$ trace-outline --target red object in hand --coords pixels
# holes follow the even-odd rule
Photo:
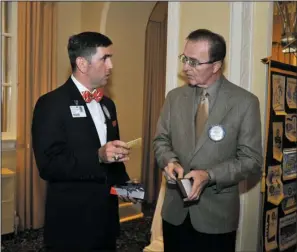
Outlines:
[[[111,187],[110,194],[114,195],[118,195],[116,189],[113,187]]]

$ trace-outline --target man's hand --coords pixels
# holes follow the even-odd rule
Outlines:
[[[194,182],[193,183],[192,190],[187,200],[190,201],[194,200],[198,200],[199,197],[202,191],[209,181],[209,177],[207,172],[203,170],[193,170],[184,176],[188,179],[192,178]]]
[[[183,178],[184,173],[184,169],[181,167],[179,163],[175,162],[170,162],[164,169],[164,175],[166,178],[168,183],[176,183],[176,173],[178,178]]]
[[[98,150],[98,154],[102,162],[107,163],[117,162],[121,162],[128,161],[129,159],[128,154],[129,156],[129,150],[130,150],[128,146],[125,142],[119,140],[115,140],[107,143]]]

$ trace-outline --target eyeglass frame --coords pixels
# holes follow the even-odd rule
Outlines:
[[[192,67],[196,67],[200,65],[207,64],[211,64],[220,60],[216,60],[205,62],[199,62],[199,60],[191,58],[183,54],[180,54],[178,57],[184,65],[186,62],[188,65]],[[187,61],[183,62],[182,58],[183,56],[186,60]],[[189,63],[189,59],[190,60],[194,62],[194,66],[192,63]]]

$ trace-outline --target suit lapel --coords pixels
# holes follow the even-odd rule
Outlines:
[[[93,120],[85,101],[77,88],[73,82],[71,78],[69,78],[65,85],[67,86],[68,92],[69,95],[71,100],[71,104],[69,105],[73,105],[84,106],[85,111],[87,116],[86,120],[87,120],[86,128],[86,132],[90,132],[95,137],[94,139],[98,140],[100,147],[101,145],[100,140],[97,132],[96,127]]]
[[[214,125],[220,124],[220,123],[224,118],[232,107],[230,103],[230,100],[231,92],[229,92],[228,85],[225,78],[223,80],[214,104],[208,118],[203,131],[200,138],[199,139],[194,150],[190,156],[190,161],[192,160],[195,155],[200,149],[209,137],[208,134],[209,128]]]
[[[115,139],[113,128],[114,128],[112,124],[112,120],[114,120],[114,115],[112,113],[111,109],[109,107],[105,97],[104,96],[100,102],[103,112],[103,113],[105,117],[107,129],[107,142],[111,141]]]
[[[195,88],[188,86],[187,86],[184,91],[184,95],[180,98],[182,99],[180,103],[181,105],[182,103],[181,109],[181,113],[182,123],[184,127],[184,131],[186,136],[186,140],[189,144],[190,151],[191,149],[192,151],[195,147],[195,119],[194,121],[196,111],[195,104]]]

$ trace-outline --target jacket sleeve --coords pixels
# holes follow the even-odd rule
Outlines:
[[[241,181],[247,179],[251,174],[260,178],[262,165],[263,161],[262,150],[261,125],[260,112],[259,102],[258,98],[253,98],[249,105],[247,107],[243,120],[241,124],[239,133],[237,141],[237,156],[233,159],[227,160],[212,167],[208,170],[218,192],[223,189],[227,187],[233,186]]]
[[[164,169],[170,161],[171,162],[178,161],[178,157],[177,156],[173,151],[171,140],[171,133],[170,124],[171,124],[170,120],[171,116],[170,117],[171,110],[170,99],[171,93],[169,92],[165,100],[157,125],[155,137],[153,141],[153,147],[155,155],[158,165],[161,169]]]
[[[37,101],[34,109],[32,123],[32,144],[36,162],[39,172],[41,178],[48,181],[90,180],[101,180],[106,179],[106,175],[104,171],[104,164],[99,163],[98,151],[96,148],[75,150],[70,148],[67,144],[67,137],[61,114],[50,98],[53,97],[43,96]]]

